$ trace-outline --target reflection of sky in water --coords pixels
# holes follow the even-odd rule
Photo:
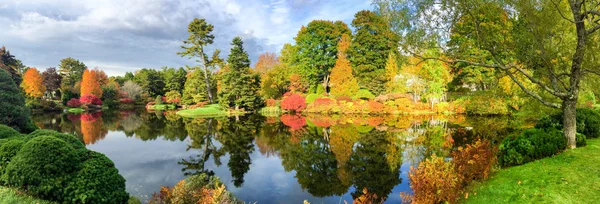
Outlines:
[[[186,151],[188,141],[169,141],[159,138],[155,140],[143,141],[133,137],[127,137],[121,132],[109,132],[105,138],[87,146],[89,149],[103,153],[113,160],[121,175],[126,179],[127,191],[131,194],[144,199],[148,198],[152,193],[160,190],[160,186],[173,186],[180,180],[186,178],[181,170],[183,166],[177,163],[182,159],[199,154],[200,150],[193,149]],[[336,203],[340,202],[340,197],[328,197],[322,198],[314,197],[307,192],[302,190],[295,177],[295,172],[285,172],[278,156],[263,157],[255,144],[255,149],[251,155],[252,163],[249,170],[244,177],[244,183],[239,189],[234,186],[231,174],[227,166],[228,156],[226,155],[221,158],[222,165],[217,167],[211,159],[205,164],[207,169],[212,169],[220,179],[235,196],[247,202],[270,203],[302,203],[303,199],[313,203]],[[399,193],[403,188],[396,187],[387,202],[395,203],[399,201]],[[352,199],[351,193],[347,193],[341,198],[351,203]],[[355,188],[350,188],[348,192],[353,192]]]

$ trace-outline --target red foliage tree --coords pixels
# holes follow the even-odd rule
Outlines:
[[[291,110],[289,111],[299,112],[305,109],[306,107],[306,102],[304,98],[298,94],[292,93],[294,94],[290,94],[286,93],[285,95],[289,95],[285,97],[284,97],[281,103],[281,108],[285,110]]]
[[[74,98],[70,99],[67,103],[67,106],[72,108],[76,108],[81,107],[82,104],[79,99]]]
[[[85,94],[80,97],[80,102],[84,104],[101,105],[102,105],[102,101],[96,96],[92,94]]]

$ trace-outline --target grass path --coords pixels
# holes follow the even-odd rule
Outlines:
[[[464,203],[596,203],[600,202],[600,139],[592,139],[588,141],[588,146],[571,150],[555,156],[543,159],[523,165],[500,170],[491,176],[491,178],[482,183],[476,183],[469,193],[469,197],[463,200]]]
[[[30,196],[18,193],[16,190],[9,188],[1,186],[0,187],[0,203],[5,204],[51,204],[52,202],[47,201],[34,198]]]

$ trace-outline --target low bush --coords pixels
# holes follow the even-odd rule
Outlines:
[[[82,104],[79,99],[73,98],[69,100],[66,104],[68,107],[75,108],[81,107]]]
[[[85,146],[82,141],[75,137],[75,136],[68,134],[61,133],[51,130],[41,129],[39,129],[27,135],[31,138],[34,138],[42,136],[49,136],[57,138],[67,143],[72,147],[76,149],[85,149]]]
[[[370,100],[375,98],[375,95],[370,92],[369,90],[365,89],[361,89],[355,94],[354,99]]]
[[[277,105],[277,101],[276,100],[271,98],[272,99],[266,99],[265,102],[266,106],[269,107],[273,107]]]
[[[461,187],[466,187],[471,181],[476,180],[482,180],[487,179],[492,168],[496,164],[496,159],[495,150],[490,141],[484,141],[478,140],[471,144],[467,144],[464,148],[460,147],[455,151],[452,152],[452,161],[455,167],[455,170],[458,174],[460,178],[461,183]]]
[[[81,96],[79,100],[83,104],[90,105],[88,104],[97,105],[102,105],[102,101],[96,96],[92,94],[85,94]]]
[[[12,128],[2,124],[0,124],[0,139],[7,138],[16,137],[21,135],[21,134]]]
[[[25,142],[23,140],[17,139],[10,139],[0,145],[0,175],[4,175],[6,167],[21,148]],[[0,184],[4,185],[5,183],[2,178],[1,180],[0,178]]]
[[[188,109],[192,109],[199,108],[203,107],[209,103],[207,102],[200,102],[194,105],[189,106]]]
[[[294,93],[290,94],[285,94],[288,95],[284,97],[281,103],[281,107],[283,110],[287,110],[295,112],[299,112],[305,109],[306,107],[306,102],[304,98],[298,94]]]
[[[340,96],[335,99],[339,102],[343,101],[344,102],[352,102],[352,98],[351,98],[347,96]]]
[[[157,193],[154,193],[149,201],[150,204],[160,204],[183,203],[243,203],[235,198],[232,193],[226,190],[225,185],[221,183],[217,177],[204,174],[197,175],[194,175],[180,181],[173,187],[161,186],[161,190]]]
[[[577,132],[583,134],[588,138],[596,138],[600,137],[600,112],[592,109],[581,108],[576,110],[576,126]],[[536,123],[535,128],[551,128],[562,129],[563,123],[563,116],[562,112],[556,114],[545,117],[541,119]]]
[[[88,151],[86,157],[87,157],[80,170],[75,173],[65,189],[65,201],[71,203],[126,203],[129,198],[129,196],[125,189],[125,179],[119,174],[112,161],[103,154],[91,151]]]
[[[337,107],[337,105],[336,101],[330,98],[318,98],[312,103],[308,105],[306,110],[307,112],[316,113],[339,113],[340,111],[339,107]]]
[[[576,135],[576,146],[579,147],[587,146],[587,137],[585,135],[578,133]]]
[[[498,162],[503,166],[510,166],[519,165],[530,162],[534,160],[539,159],[553,155],[565,149],[567,144],[566,138],[563,136],[562,132],[553,128],[548,129],[529,129],[518,135],[511,135],[504,139],[499,146]]]
[[[135,102],[133,99],[129,98],[121,98],[119,101],[119,103],[124,104],[131,104]]]
[[[316,99],[320,97],[320,95],[316,94],[308,94],[306,97],[306,103],[309,104],[313,103]]]
[[[23,145],[16,155],[8,165],[3,176],[7,184],[14,186],[22,186],[35,195],[45,199],[58,200],[62,200],[63,196],[63,187],[67,180],[69,174],[76,171],[80,166],[80,160],[75,149],[62,140],[49,136],[41,136],[32,139]]]
[[[442,158],[434,155],[429,159],[427,159],[419,164],[417,169],[411,166],[409,174],[411,188],[414,193],[412,196],[408,195],[403,195],[404,201],[411,201],[411,203],[454,203],[459,199],[460,185],[459,175],[454,171],[454,166],[451,162],[447,162]]]

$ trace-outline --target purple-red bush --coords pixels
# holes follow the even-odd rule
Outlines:
[[[73,108],[77,108],[81,107],[82,104],[79,99],[74,98],[70,99],[67,103],[67,106]]]
[[[130,98],[123,98],[119,100],[120,103],[125,104],[129,104],[134,103],[134,100]]]
[[[92,94],[84,94],[84,95],[79,98],[81,99],[79,99],[81,103],[86,104],[98,105],[102,105],[102,101],[96,96]]]
[[[284,97],[281,103],[281,108],[285,110],[291,110],[289,111],[299,112],[306,108],[306,102],[304,98],[298,94],[293,93],[291,94],[287,94],[286,92],[287,97]]]

